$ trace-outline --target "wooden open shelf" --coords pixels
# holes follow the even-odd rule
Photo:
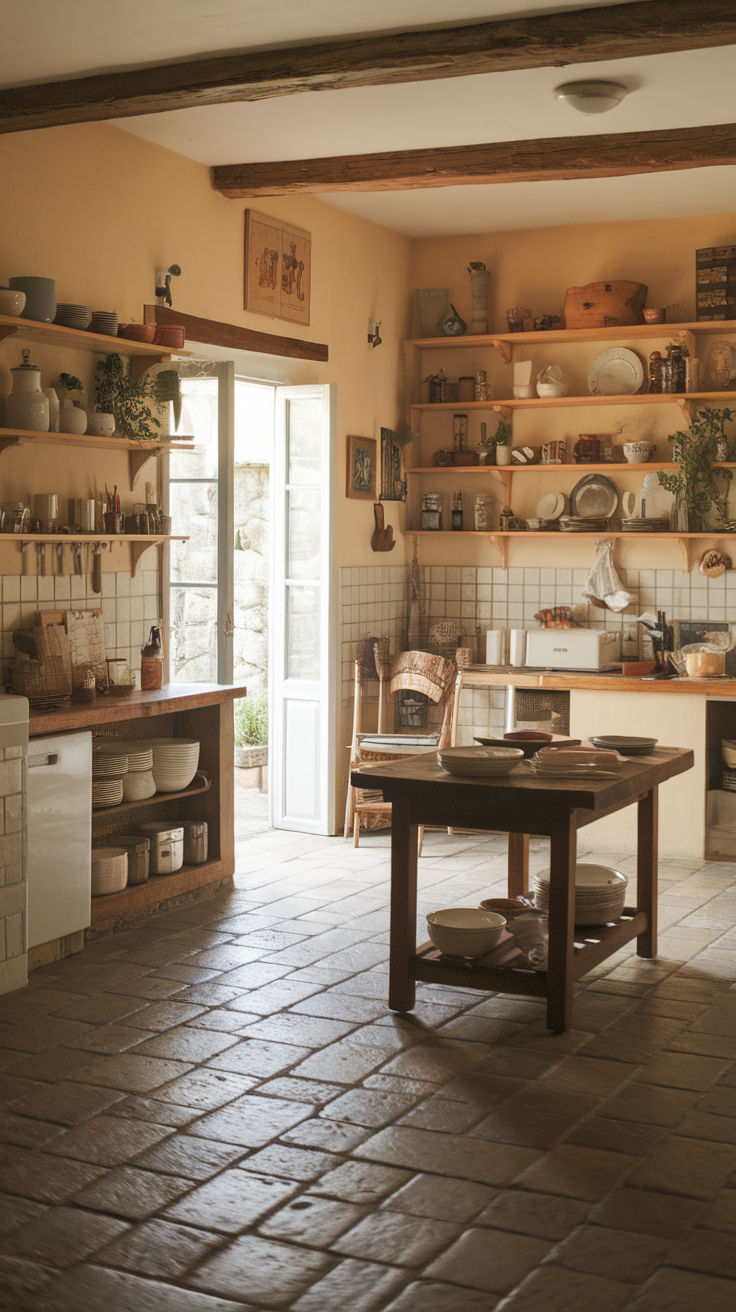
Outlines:
[[[408,347],[426,349],[459,349],[471,347],[488,347],[500,350],[501,346],[506,347],[547,344],[583,344],[591,342],[665,339],[669,340],[681,333],[697,335],[736,333],[736,319],[710,322],[692,322],[676,324],[640,324],[597,328],[569,329],[476,335],[467,334],[461,337],[445,337],[418,339],[410,339],[404,344]],[[506,358],[506,350],[500,352]]]
[[[481,411],[516,410],[614,406],[675,404],[680,406],[703,402],[736,402],[736,391],[706,392],[686,393],[637,393],[625,395],[593,395],[554,397],[535,397],[523,399],[504,399],[479,401],[423,403],[414,401],[409,408],[413,411],[446,412],[463,413],[469,410]]]
[[[26,340],[65,349],[72,349],[94,354],[118,354],[132,358],[132,373],[136,380],[153,365],[172,359],[172,354],[180,357],[188,357],[190,352],[179,350],[174,351],[155,345],[133,341],[125,338],[108,336],[28,319],[0,314],[0,341],[15,335]]]
[[[213,783],[208,778],[205,782],[177,792],[158,793],[147,799],[124,802],[116,806],[93,808],[93,820],[98,817],[113,817],[134,810],[151,807],[158,804],[180,799],[186,799],[198,795],[209,792]]]
[[[194,437],[168,438],[161,441],[145,442],[122,438],[98,436],[87,434],[80,435],[57,432],[0,428],[0,456],[8,450],[31,443],[69,447],[97,448],[116,453],[127,452],[128,456],[130,490],[133,490],[138,473],[148,460],[163,453],[194,450]]]
[[[633,463],[625,463],[563,464],[511,464],[507,465],[483,464],[472,466],[417,466],[407,468],[405,472],[413,474],[489,474],[505,479],[508,475],[520,473],[553,473],[578,472],[582,471],[583,475],[592,472],[608,473],[612,471],[637,473],[677,469],[676,462],[659,462]],[[714,462],[712,467],[718,469],[736,469],[736,462]]]
[[[663,531],[642,533],[617,531],[563,532],[559,530],[420,530],[408,528],[403,531],[411,537],[431,537],[436,536],[485,538],[499,551],[503,569],[508,567],[510,540],[542,539],[568,540],[572,539],[593,540],[606,538],[657,541],[665,540],[677,542],[683,561],[683,567],[687,573],[691,572],[693,563],[689,546],[697,541],[724,542],[731,544],[736,542],[736,533],[705,532]]]

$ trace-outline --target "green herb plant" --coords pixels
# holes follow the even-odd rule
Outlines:
[[[236,700],[234,706],[235,742],[237,746],[263,746],[268,744],[268,695],[264,692],[249,695],[245,698]]]
[[[131,440],[152,441],[160,439],[161,422],[155,417],[151,405],[159,409],[161,404],[156,395],[155,382],[146,372],[138,382],[132,376],[131,359],[124,363],[120,355],[112,354],[97,363],[95,382],[95,402],[97,411],[114,414],[117,435]]]
[[[512,441],[512,427],[511,422],[501,418],[495,432],[489,440],[489,445],[510,445]]]
[[[658,480],[663,487],[674,495],[676,506],[687,508],[689,527],[702,523],[711,506],[715,506],[718,515],[725,522],[728,518],[727,506],[732,470],[713,467],[719,440],[725,437],[725,424],[732,419],[734,412],[727,408],[720,410],[706,407],[697,412],[687,431],[678,430],[667,439],[673,444],[672,455],[677,465],[677,472],[658,471]]]

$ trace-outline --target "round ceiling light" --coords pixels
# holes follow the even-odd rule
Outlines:
[[[584,80],[561,84],[555,88],[554,93],[556,99],[570,108],[585,115],[592,115],[606,112],[616,107],[627,93],[627,88],[619,83],[600,80]]]

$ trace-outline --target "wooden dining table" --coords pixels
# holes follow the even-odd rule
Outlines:
[[[443,771],[434,752],[364,767],[351,773],[353,786],[377,788],[392,805],[389,1008],[406,1013],[414,1008],[416,980],[473,989],[547,997],[547,1027],[558,1033],[570,1028],[573,986],[587,972],[635,938],[639,957],[654,958],[657,952],[658,785],[692,768],[695,757],[690,749],[658,747],[648,756],[622,760],[615,779],[569,779],[537,776],[525,762],[507,777],[459,778]],[[547,971],[478,964],[471,960],[443,957],[430,941],[416,945],[417,883],[417,829],[419,825],[508,833],[508,896],[516,898],[528,892],[529,835],[550,836],[549,942]],[[605,926],[574,926],[577,830],[635,803],[638,809],[636,906],[626,907],[619,921]]]

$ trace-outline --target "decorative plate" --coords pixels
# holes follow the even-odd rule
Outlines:
[[[610,348],[599,355],[590,367],[588,378],[589,390],[594,395],[633,395],[639,391],[644,381],[644,369],[641,359],[632,351],[625,348]]]
[[[585,518],[610,518],[615,515],[618,507],[619,494],[617,486],[609,477],[598,473],[593,473],[583,477],[574,487],[570,495],[570,515]]]
[[[564,512],[566,499],[563,493],[557,492],[553,492],[544,496],[537,505],[536,510],[536,517],[541,519],[554,520],[558,519]]]

